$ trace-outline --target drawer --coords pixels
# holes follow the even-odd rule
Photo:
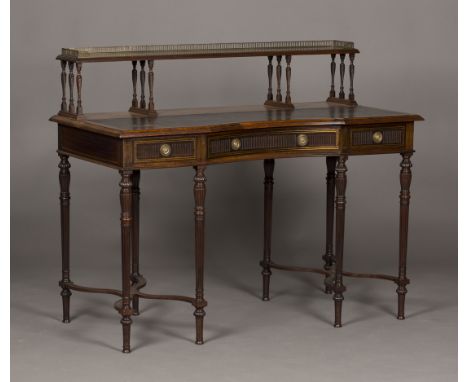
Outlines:
[[[405,146],[405,125],[398,125],[400,126],[384,127],[359,128],[351,130],[351,146],[355,147],[358,146]]]
[[[234,133],[227,135],[216,135],[208,138],[208,158],[215,158],[251,154],[259,154],[267,152],[289,151],[293,153],[304,153],[323,150],[338,150],[338,135],[337,130],[333,129],[323,130],[284,129],[280,131],[259,133]]]
[[[193,161],[196,157],[196,137],[182,137],[184,138],[150,139],[133,140],[133,163],[137,164],[171,162],[184,161]]]

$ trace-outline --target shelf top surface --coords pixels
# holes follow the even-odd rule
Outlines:
[[[62,53],[56,58],[61,60],[87,62],[112,61],[127,61],[143,59],[153,59],[157,60],[168,59],[234,57],[281,55],[311,55],[337,53],[358,53],[353,42],[334,40],[310,40],[308,41],[290,41],[256,42],[218,43],[186,44],[146,45],[137,45],[77,48],[62,48]]]
[[[54,116],[51,120],[63,125],[68,125],[104,134],[123,138],[129,137],[167,135],[176,134],[190,134],[216,132],[227,132],[236,130],[275,127],[350,125],[376,123],[409,122],[423,119],[418,115],[385,110],[363,106],[349,106],[341,104],[322,102],[296,104],[295,110],[271,109],[262,106],[217,107],[207,108],[159,110],[157,117],[151,117],[128,112],[85,114],[83,119],[75,120],[58,115]]]

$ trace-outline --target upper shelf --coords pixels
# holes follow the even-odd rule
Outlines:
[[[204,58],[231,57],[263,56],[341,54],[359,53],[352,42],[333,40],[316,40],[312,41],[296,41],[262,42],[220,43],[190,44],[156,45],[117,46],[107,47],[69,48],[62,48],[62,53],[56,58],[63,61],[80,62],[119,61],[152,60],[175,59]]]

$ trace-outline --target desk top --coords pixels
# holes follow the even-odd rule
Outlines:
[[[421,116],[417,115],[374,108],[358,105],[354,106],[323,102],[296,104],[296,108],[292,110],[278,109],[271,109],[261,106],[223,107],[188,109],[182,109],[160,110],[158,116],[151,117],[128,112],[85,114],[83,119],[75,120],[58,115],[53,116],[51,120],[60,124],[77,127],[107,135],[123,138],[177,134],[186,134],[228,131],[256,128],[263,128],[297,126],[336,125],[349,125],[379,123],[406,122],[424,120]]]
[[[56,59],[76,62],[122,61],[139,60],[151,60],[174,59],[230,57],[264,56],[291,55],[342,54],[359,53],[353,42],[333,40],[311,40],[307,41],[288,41],[221,43],[190,44],[144,45],[114,46],[103,47],[62,48],[62,52]]]

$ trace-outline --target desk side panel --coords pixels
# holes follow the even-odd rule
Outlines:
[[[58,152],[70,155],[82,159],[116,168],[120,168],[124,167],[123,158],[123,147],[122,140],[109,136],[98,134],[77,128],[62,125],[58,125]]]

